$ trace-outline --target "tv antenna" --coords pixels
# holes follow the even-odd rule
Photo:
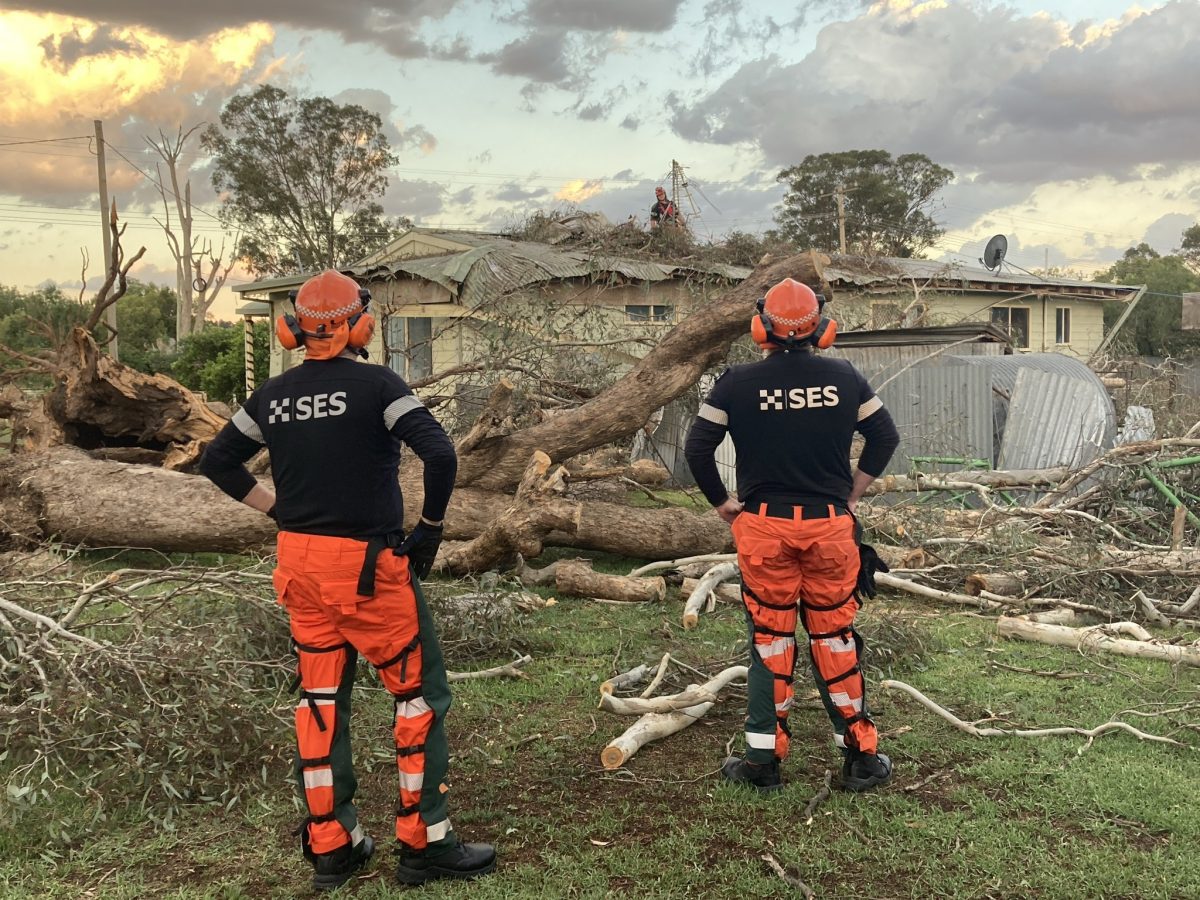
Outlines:
[[[1007,238],[1002,234],[997,234],[989,240],[984,250],[983,256],[979,261],[988,271],[997,271],[1002,267],[1008,248]]]

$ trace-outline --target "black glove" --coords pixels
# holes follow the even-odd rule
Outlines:
[[[420,520],[414,529],[394,552],[398,556],[408,555],[410,571],[418,578],[423,580],[427,577],[431,569],[442,541],[443,527],[431,525]]]
[[[860,567],[856,585],[856,593],[860,598],[865,597],[871,599],[875,597],[877,590],[875,582],[875,573],[880,572],[890,572],[889,567],[878,555],[875,549],[869,544],[859,544]]]

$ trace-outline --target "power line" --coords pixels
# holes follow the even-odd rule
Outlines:
[[[90,136],[89,135],[79,136],[55,138],[31,139],[15,140],[0,143],[0,147],[6,147],[18,145],[36,144],[53,143],[73,140],[90,139]]]

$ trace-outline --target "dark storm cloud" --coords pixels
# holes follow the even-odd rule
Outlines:
[[[143,49],[139,43],[117,36],[110,27],[101,26],[85,39],[77,28],[65,34],[47,36],[39,44],[43,51],[47,60],[64,68],[69,68],[81,59],[111,52],[133,52]]]
[[[851,148],[883,147],[894,152],[921,152],[952,167],[982,171],[995,180],[1017,182],[1082,177],[1102,171],[1132,173],[1135,166],[1153,160],[1180,164],[1194,159],[1200,140],[1200,66],[1200,4],[1177,0],[1120,26],[1114,34],[1085,44],[1065,44],[1061,27],[1046,17],[1020,17],[1012,8],[954,4],[919,13],[889,9],[823,27],[813,53],[792,64],[770,55],[745,63],[720,86],[695,100],[676,94],[669,99],[674,131],[684,138],[715,143],[757,145],[770,163],[786,167],[808,154]]]
[[[444,209],[447,190],[443,185],[427,180],[405,180],[392,178],[382,203],[385,211],[388,215],[406,216],[413,219],[435,215]]]
[[[479,55],[478,60],[492,63],[493,69],[500,74],[524,77],[535,83],[546,84],[566,81],[572,73],[565,57],[566,35],[563,31],[534,31],[508,43],[496,53]]]
[[[617,29],[642,32],[659,32],[668,30],[674,25],[682,0],[529,0],[522,17],[535,26],[576,30],[605,31]]]
[[[495,200],[506,202],[522,202],[542,198],[548,196],[550,192],[545,188],[526,188],[515,182],[511,182],[502,186],[500,190],[493,195]]]
[[[419,58],[439,54],[439,49],[429,46],[419,34],[423,20],[444,18],[460,0],[344,0],[337,3],[315,0],[213,0],[205,2],[147,3],[142,0],[17,0],[4,5],[10,9],[57,13],[117,25],[147,27],[178,40],[194,40],[223,28],[243,26],[252,22],[262,22],[301,29],[323,29],[342,34],[347,40],[373,43],[401,58]]]

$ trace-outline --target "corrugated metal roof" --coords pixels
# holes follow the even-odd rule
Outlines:
[[[1011,404],[1021,373],[1030,370],[1059,376],[1082,385],[1089,399],[1090,419],[1089,432],[1095,431],[1099,448],[1106,449],[1112,446],[1117,426],[1115,410],[1106,389],[1098,376],[1081,361],[1075,358],[1056,353],[1032,353],[1001,356],[976,356],[956,355],[947,357],[946,364],[986,368],[990,372],[995,401],[994,415],[996,435],[1007,435],[1010,420],[1013,414]],[[1035,419],[1035,427],[1051,431],[1058,427],[1052,416],[1043,420]],[[1038,409],[1032,414],[1039,417],[1046,414],[1046,409]],[[1088,463],[1097,453],[1091,453],[1081,460]],[[1047,400],[1053,406],[1054,398],[1052,394]]]
[[[860,348],[892,346],[896,345],[921,346],[948,344],[964,342],[995,343],[1007,345],[1012,341],[1006,333],[990,323],[966,323],[954,325],[874,330],[858,330],[838,333],[836,346]]]
[[[824,272],[828,281],[864,287],[915,280],[928,283],[926,287],[981,290],[992,286],[1022,291],[1034,290],[1053,293],[1057,287],[1073,295],[1109,298],[1114,294],[1131,296],[1141,287],[1039,276],[1010,270],[991,271],[954,262],[899,258],[870,258],[834,254]]]
[[[1079,467],[1091,461],[1112,443],[1104,434],[1104,417],[1099,400],[1088,382],[1066,374],[1025,368],[1017,375],[998,458],[998,467],[1002,469],[1038,469],[1059,466]]]

